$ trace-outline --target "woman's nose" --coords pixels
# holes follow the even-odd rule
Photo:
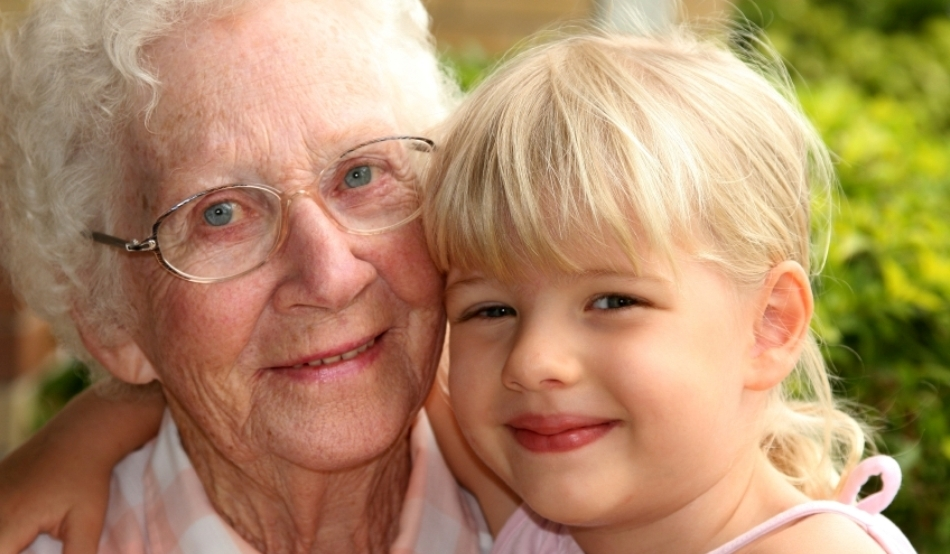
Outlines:
[[[372,263],[355,256],[352,248],[355,240],[365,239],[350,234],[339,228],[315,202],[303,195],[296,198],[289,208],[287,215],[286,239],[277,255],[280,265],[286,272],[276,296],[279,307],[308,306],[337,311],[346,307],[367,287],[378,277]]]
[[[578,382],[584,373],[581,359],[573,354],[575,341],[568,330],[558,328],[554,325],[531,324],[522,328],[518,334],[502,371],[503,385],[512,390],[534,391],[551,390],[570,387]]]

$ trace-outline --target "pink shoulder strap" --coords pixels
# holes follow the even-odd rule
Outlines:
[[[834,500],[812,501],[794,507],[772,518],[707,554],[730,554],[783,527],[805,517],[820,513],[836,513],[848,517],[863,527],[880,543],[885,538],[870,530],[871,520],[890,504],[896,495],[901,481],[901,471],[896,461],[886,456],[874,456],[863,461],[848,474],[846,481]],[[856,503],[857,496],[861,488],[872,475],[880,475],[883,485],[881,490]],[[913,549],[900,532],[891,523],[887,522],[900,536],[897,540],[897,549],[887,551],[914,553]],[[889,545],[882,544],[886,549]]]

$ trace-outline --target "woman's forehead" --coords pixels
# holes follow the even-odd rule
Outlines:
[[[374,56],[365,48],[353,47],[361,42],[337,40],[342,31],[334,21],[333,14],[321,12],[314,3],[276,1],[224,19],[197,22],[183,28],[178,33],[152,45],[146,55],[162,83],[160,104],[150,124],[160,125],[163,115],[175,126],[188,121],[202,123],[235,120],[242,114],[261,120],[249,123],[273,133],[272,123],[295,124],[297,119],[317,120],[328,129],[348,126],[376,112],[392,103],[382,86],[383,76],[373,62]]]
[[[332,22],[313,13],[313,3],[287,3],[280,1],[259,9],[277,13],[239,14],[244,20],[225,19],[192,24],[177,35],[153,44],[148,53],[152,67],[162,80],[159,102],[148,121],[138,121],[132,134],[134,154],[160,181],[172,174],[198,190],[239,180],[252,180],[277,185],[277,181],[307,176],[317,172],[339,154],[359,142],[397,132],[393,102],[385,93],[381,73],[370,66],[366,53],[327,38]],[[174,190],[169,195],[185,196],[197,190]]]

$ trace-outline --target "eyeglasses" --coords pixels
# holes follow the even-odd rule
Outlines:
[[[90,238],[99,243],[120,248],[130,253],[153,252],[161,264],[174,275],[191,282],[214,283],[241,276],[261,266],[279,249],[287,234],[286,225],[291,203],[300,196],[309,196],[340,230],[357,235],[375,235],[393,230],[417,218],[421,211],[421,192],[418,177],[429,153],[435,148],[432,140],[418,137],[398,136],[376,139],[350,149],[320,173],[314,184],[287,191],[260,184],[237,184],[218,187],[200,192],[176,204],[154,222],[151,236],[141,240],[126,240],[99,232],[90,232]]]

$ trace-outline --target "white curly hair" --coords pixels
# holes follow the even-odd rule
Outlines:
[[[10,273],[14,287],[32,309],[49,321],[62,344],[94,367],[98,365],[83,347],[73,317],[79,311],[86,322],[104,330],[128,320],[126,303],[117,270],[117,251],[94,244],[85,234],[88,230],[113,228],[121,206],[112,200],[121,196],[124,174],[122,132],[135,118],[146,118],[161,98],[161,83],[144,62],[145,47],[195,19],[223,17],[237,8],[253,7],[255,0],[38,0],[22,21],[5,29],[0,55],[0,239],[0,259]],[[391,83],[387,90],[408,131],[421,132],[445,116],[457,100],[457,89],[439,65],[428,29],[428,14],[419,0],[310,0],[343,9],[354,22],[353,40],[378,58]],[[150,100],[142,110],[141,95]]]

